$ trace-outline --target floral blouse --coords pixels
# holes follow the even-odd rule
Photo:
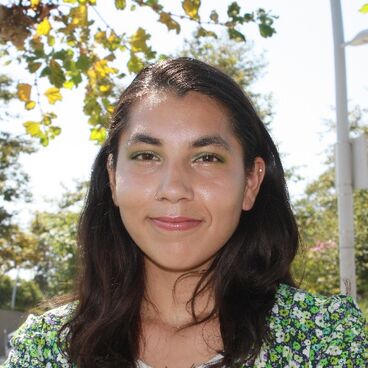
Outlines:
[[[297,367],[310,368],[334,367],[347,368],[363,368],[368,367],[368,344],[365,332],[365,321],[360,311],[351,297],[341,296],[326,297],[313,295],[305,291],[281,284],[277,292],[276,301],[268,321],[273,337],[272,342],[263,346],[253,368]],[[30,315],[25,323],[20,327],[11,341],[12,349],[8,358],[2,368],[20,368],[24,367],[41,368],[77,368],[67,361],[57,344],[57,334],[59,329],[67,320],[73,311],[73,304],[68,304],[61,307],[51,310],[40,316]],[[136,364],[140,367],[147,367],[139,360]],[[251,365],[244,363],[243,368],[251,367]]]

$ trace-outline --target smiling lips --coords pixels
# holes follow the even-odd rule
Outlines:
[[[185,217],[156,217],[154,218],[150,218],[153,223],[153,224],[162,229],[170,231],[182,231],[192,229],[198,226],[203,221]]]

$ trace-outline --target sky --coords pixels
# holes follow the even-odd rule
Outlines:
[[[288,186],[293,200],[301,196],[306,185],[317,177],[325,169],[326,150],[335,140],[335,132],[328,132],[325,120],[334,119],[335,92],[332,29],[330,2],[326,0],[277,0],[250,0],[246,1],[238,0],[245,12],[262,6],[279,17],[275,23],[276,33],[272,38],[262,39],[254,25],[243,28],[249,40],[253,41],[255,53],[264,53],[268,65],[265,70],[265,75],[253,86],[257,92],[272,93],[274,102],[273,106],[275,114],[272,124],[272,135],[282,154],[285,168],[298,166],[298,174],[305,178],[299,183],[289,182]],[[61,197],[65,187],[72,188],[75,180],[85,180],[89,178],[91,166],[98,149],[96,145],[88,140],[89,128],[82,112],[82,94],[77,92],[66,92],[62,103],[57,106],[56,111],[58,115],[57,124],[62,127],[62,134],[46,148],[41,147],[37,153],[21,158],[21,163],[31,179],[30,184],[34,199],[33,203],[22,207],[23,219],[29,218],[33,210],[49,210],[55,207],[50,201]],[[104,1],[104,7],[100,9],[101,16],[112,20],[114,28],[132,32],[142,25],[152,33],[152,43],[158,51],[171,53],[180,48],[184,38],[189,36],[192,29],[190,25],[185,23],[180,38],[173,33],[168,33],[151,13],[143,12],[137,15],[118,16],[113,8],[108,6],[112,1]],[[346,59],[349,107],[359,104],[363,107],[367,107],[368,97],[368,45],[346,48]],[[341,0],[342,8],[345,40],[350,40],[360,31],[368,28],[368,16],[358,12],[365,0]],[[4,128],[14,132],[23,132],[21,122],[31,118],[23,114],[21,103],[12,103],[8,108],[21,114],[19,119],[3,124]],[[202,0],[202,14],[208,14],[215,2],[220,14],[225,11],[228,1],[216,2]],[[7,69],[10,75],[17,77],[23,82],[30,82],[29,77],[16,66],[11,65]],[[173,1],[161,1],[171,5]]]

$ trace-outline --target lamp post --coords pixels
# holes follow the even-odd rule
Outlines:
[[[352,155],[351,144],[349,138],[349,131],[347,97],[346,76],[345,45],[358,45],[368,42],[368,30],[360,32],[351,42],[344,43],[344,38],[340,0],[330,0],[333,30],[335,71],[337,140],[336,149],[336,187],[338,207],[339,241],[340,285],[340,289],[342,293],[351,295],[356,300],[356,287],[355,264],[353,212],[353,188]]]

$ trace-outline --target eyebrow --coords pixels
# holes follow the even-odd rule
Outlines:
[[[208,135],[199,138],[193,142],[192,142],[191,146],[194,148],[199,148],[213,145],[221,147],[230,152],[230,146],[228,142],[219,135]],[[135,134],[128,140],[127,145],[129,146],[140,143],[143,143],[156,146],[163,146],[163,142],[159,139],[144,133]]]

